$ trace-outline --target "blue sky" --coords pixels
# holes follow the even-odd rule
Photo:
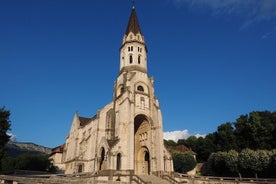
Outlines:
[[[156,1],[138,0],[135,3],[139,21],[148,49],[148,74],[155,77],[155,92],[160,102],[163,118],[163,127],[165,132],[171,132],[165,135],[173,138],[177,135],[181,137],[199,134],[203,135],[215,131],[218,125],[227,122],[232,122],[241,115],[252,111],[263,110],[276,111],[276,0],[160,0]],[[0,105],[11,111],[11,134],[15,135],[17,141],[24,142],[32,142],[53,148],[63,143],[70,128],[74,113],[78,110],[79,116],[90,117],[112,100],[113,90],[113,84],[119,72],[119,50],[131,11],[131,1],[123,0],[114,1],[66,0],[1,0],[0,5],[0,73],[1,82],[0,99]]]

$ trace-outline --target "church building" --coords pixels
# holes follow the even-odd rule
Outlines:
[[[139,25],[135,7],[133,5],[120,50],[120,70],[117,78],[114,84],[113,100],[103,108],[97,112],[97,114],[91,118],[81,117],[76,113],[73,119],[70,131],[63,146],[58,148],[52,155],[55,164],[64,170],[65,174],[71,174],[87,172],[99,172],[102,170],[107,170],[130,171],[138,175],[146,175],[173,172],[173,164],[171,155],[164,146],[163,141],[163,136],[162,115],[158,100],[154,91],[154,79],[148,76],[147,69],[147,47]]]

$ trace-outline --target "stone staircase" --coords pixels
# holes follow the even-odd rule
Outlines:
[[[159,177],[152,175],[139,175],[140,178],[146,182],[148,182],[154,184],[171,184],[170,182]]]

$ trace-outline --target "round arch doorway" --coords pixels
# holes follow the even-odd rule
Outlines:
[[[150,131],[150,124],[148,120],[145,115],[140,115],[135,116],[134,123],[134,133],[135,155],[135,174],[142,175],[149,175],[151,171],[150,154],[150,152],[148,148]]]
[[[146,147],[142,147],[138,152],[136,160],[136,174],[141,175],[149,175],[150,173],[150,167],[151,169],[150,162],[150,155],[148,149]]]

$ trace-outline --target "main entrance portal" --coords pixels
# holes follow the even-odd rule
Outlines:
[[[151,169],[150,158],[150,153],[148,147],[149,143],[150,131],[149,133],[150,127],[150,125],[145,115],[139,115],[135,117],[134,124],[134,129],[135,137],[134,135],[135,143],[135,174],[142,175],[146,175],[150,174]]]

